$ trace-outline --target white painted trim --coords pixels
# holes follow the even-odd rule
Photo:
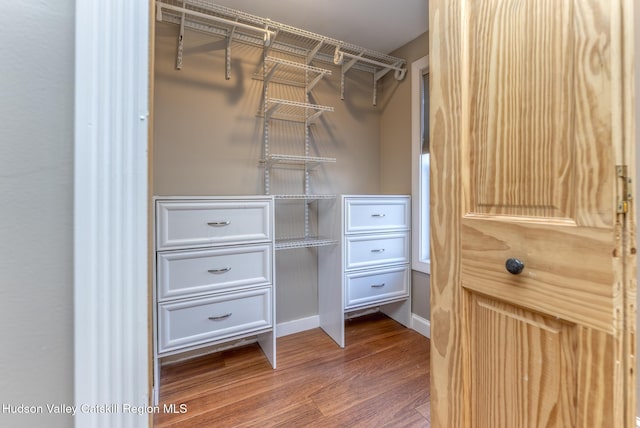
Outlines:
[[[282,337],[320,327],[319,322],[319,315],[308,317],[280,323],[278,323],[276,329],[277,333],[277,337]],[[423,318],[415,314],[412,314],[411,319],[411,324],[410,328],[416,331],[426,337],[430,339],[430,321]],[[354,317],[368,314],[378,312],[380,308],[372,308],[357,313]]]
[[[430,321],[423,318],[415,314],[412,314],[411,328],[417,332],[430,339]]]
[[[422,110],[421,105],[421,88],[423,83],[422,76],[429,66],[429,60],[427,55],[413,62],[411,66],[411,112],[412,134],[412,153],[411,158],[412,180],[412,259],[411,265],[412,269],[426,274],[430,274],[430,261],[423,260],[419,237],[423,235],[421,218],[423,219],[421,203],[422,186],[421,173],[422,167],[420,159],[422,140],[421,124],[422,122],[421,114]]]
[[[637,417],[636,420],[636,428],[640,428],[640,417]]]
[[[149,402],[148,292],[147,257],[148,86],[149,2],[121,0],[84,0],[76,3],[75,45],[75,146],[74,169],[74,359],[74,393],[76,406],[115,405],[147,406]],[[80,408],[74,419],[75,427],[114,426],[144,427],[149,425],[149,415],[122,411],[106,413],[84,412]]]
[[[277,337],[281,337],[316,328],[320,327],[319,319],[319,315],[307,317],[277,324],[276,329]]]

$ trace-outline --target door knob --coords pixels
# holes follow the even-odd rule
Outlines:
[[[506,260],[505,266],[507,271],[512,274],[517,275],[521,273],[524,269],[525,267],[524,263],[520,260],[516,258],[510,258]]]

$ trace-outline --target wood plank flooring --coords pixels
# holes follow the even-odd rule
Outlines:
[[[186,413],[162,413],[154,415],[154,427],[405,427],[430,427],[429,340],[381,314],[372,314],[346,322],[346,348],[340,349],[320,328],[278,338],[277,369],[272,369],[257,344],[218,353],[162,367],[160,395],[160,410],[165,404],[186,405]]]

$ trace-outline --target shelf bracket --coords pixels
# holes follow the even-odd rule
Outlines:
[[[320,80],[324,77],[324,73],[321,73],[315,77],[307,86],[307,93],[311,92],[311,91]]]
[[[388,67],[374,73],[374,80],[377,81],[379,80],[392,70],[390,67]]]
[[[324,111],[321,110],[317,111],[308,117],[307,119],[308,123],[312,123],[313,122],[323,114],[323,112]]]
[[[347,72],[354,66],[363,55],[362,53],[359,55],[354,57],[347,63],[342,62],[341,79],[341,97],[340,95],[341,100],[344,100],[344,94],[345,88],[344,77],[346,73]],[[341,51],[340,54],[343,58],[342,52]],[[336,52],[338,52],[337,49]]]
[[[225,54],[225,79],[230,81],[231,73],[231,48],[232,40],[236,30],[235,25],[228,33]]]
[[[344,100],[344,93],[345,85],[344,78],[345,74],[344,70],[344,66],[343,65],[341,73],[340,86],[340,98],[343,102]]]
[[[373,106],[377,106],[377,82],[381,79],[392,70],[395,70],[394,77],[397,80],[403,80],[405,76],[406,70],[405,68],[401,68],[402,63],[397,63],[390,66],[386,67],[378,71],[373,74]]]
[[[378,78],[377,80],[374,74],[373,83],[373,98],[372,102],[373,106],[377,106],[377,86]]]
[[[273,114],[280,108],[281,104],[273,104],[272,106],[268,108],[265,112],[265,119],[267,119],[267,120],[272,117]]]
[[[264,79],[264,83],[267,84],[270,82],[275,72],[279,66],[281,64],[277,63],[274,63],[273,66]]]
[[[362,53],[357,56],[353,57],[346,65],[343,65],[343,73],[345,73],[351,69],[363,56],[363,54]]]
[[[383,77],[390,71],[391,71],[391,68],[385,68],[373,74],[373,106],[377,106],[377,82]]]
[[[176,62],[176,70],[182,70],[183,56],[184,32],[185,20],[185,13],[183,12],[181,17],[179,34],[178,39],[177,53]]]
[[[309,65],[312,61],[316,55],[319,51],[323,44],[323,41],[320,41],[308,54],[306,60],[306,64]]]

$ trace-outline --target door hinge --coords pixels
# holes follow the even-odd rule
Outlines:
[[[628,169],[627,165],[616,165],[616,176],[622,180],[618,188],[617,207],[616,211],[619,214],[626,214],[629,210],[629,206],[631,201],[633,197],[632,188],[631,190],[632,179],[628,175]]]

